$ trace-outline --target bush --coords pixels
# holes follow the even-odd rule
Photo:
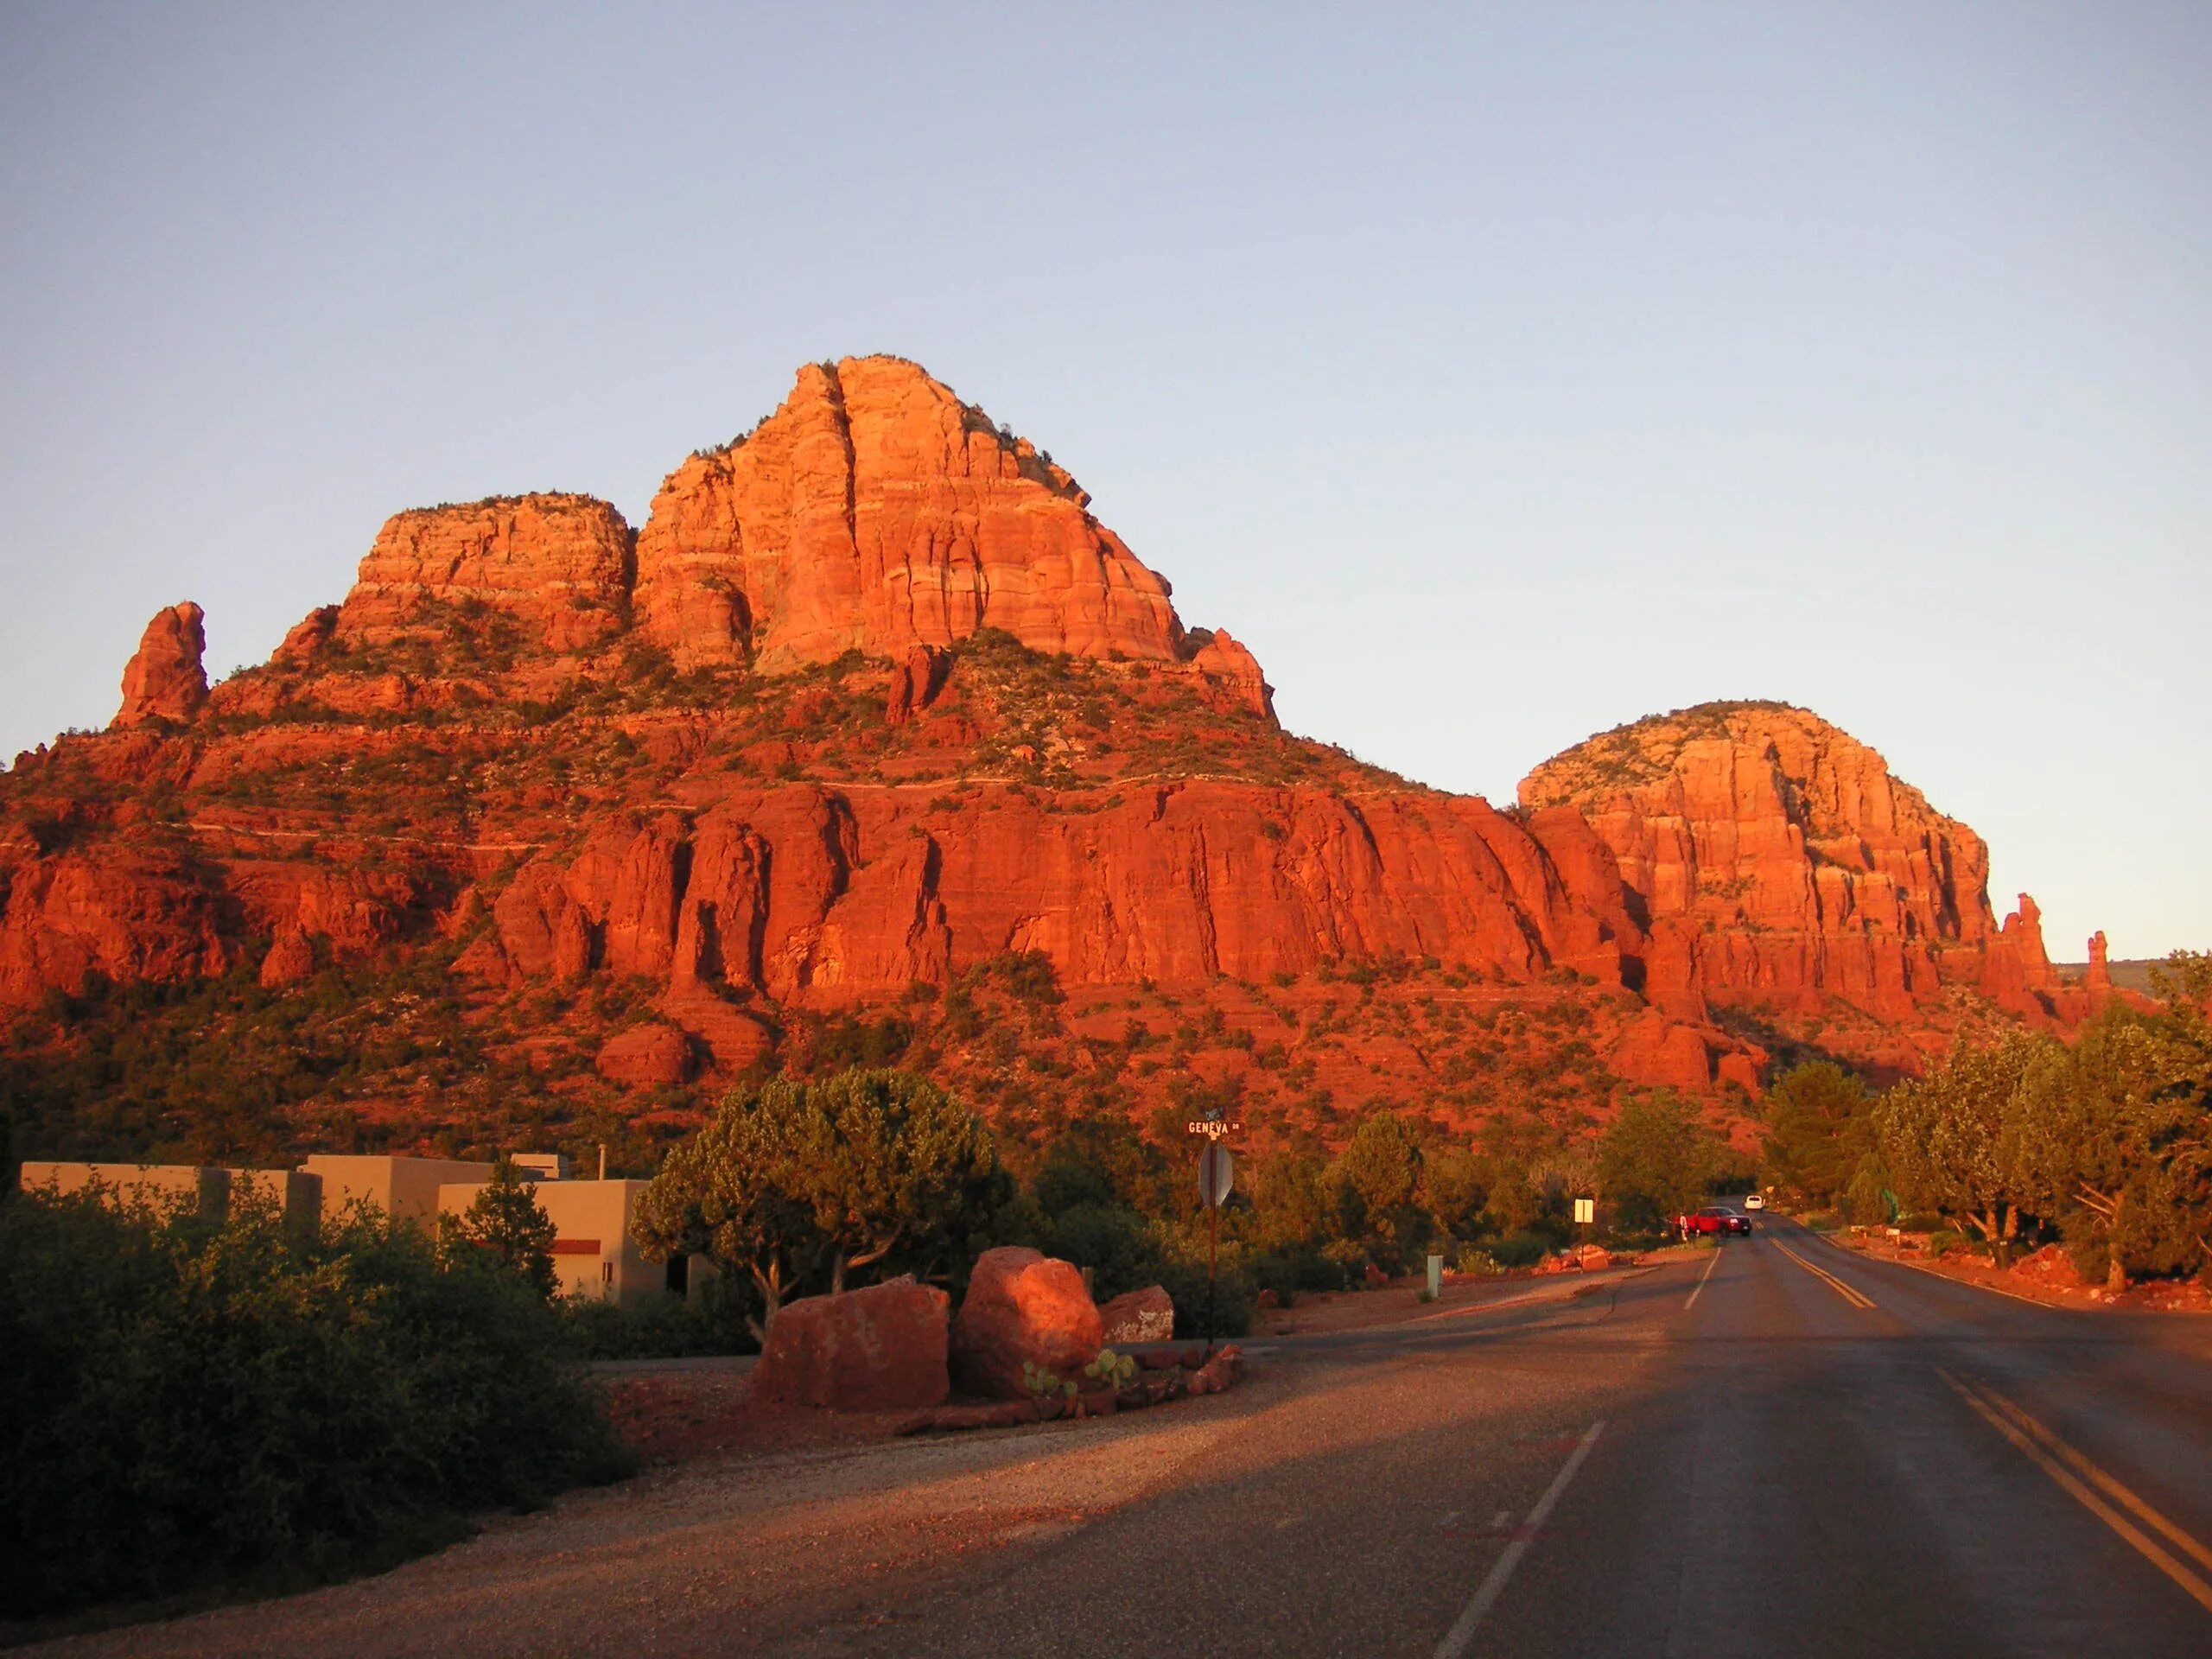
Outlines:
[[[1509,1268],[1531,1267],[1542,1260],[1554,1248],[1554,1241],[1547,1234],[1533,1230],[1523,1230],[1492,1242],[1485,1247],[1488,1255],[1500,1267]]]
[[[1248,1268],[1257,1287],[1275,1292],[1280,1306],[1291,1306],[1300,1294],[1315,1292],[1342,1291],[1348,1282],[1344,1268],[1316,1249],[1308,1248],[1273,1252],[1253,1258]]]
[[[710,1283],[696,1305],[674,1294],[658,1297],[635,1309],[594,1298],[565,1298],[558,1305],[570,1351],[585,1360],[651,1359],[752,1353],[760,1348],[746,1325],[749,1308],[741,1294],[730,1294],[730,1280]]]
[[[557,1313],[515,1274],[473,1260],[442,1271],[429,1237],[359,1209],[302,1239],[270,1208],[241,1200],[226,1224],[116,1206],[96,1192],[60,1198],[31,1192],[0,1205],[0,1544],[10,1562],[0,1603],[9,1615],[35,1615],[101,1600],[219,1586],[283,1587],[379,1565],[452,1538],[468,1510],[535,1503],[568,1485],[614,1478],[629,1468],[582,1369],[563,1346]]]
[[[1202,1257],[1194,1261],[1170,1260],[1162,1262],[1159,1281],[1174,1303],[1176,1338],[1199,1338],[1207,1335],[1208,1280],[1206,1263]],[[1258,1288],[1248,1269],[1225,1258],[1220,1263],[1215,1281],[1213,1334],[1217,1337],[1240,1337],[1249,1333]]]
[[[1505,1271],[1505,1268],[1491,1249],[1463,1244],[1457,1251],[1452,1264],[1453,1271],[1462,1274],[1483,1276],[1495,1276]]]
[[[1044,1253],[1091,1269],[1094,1295],[1100,1302],[1160,1281],[1164,1262],[1151,1226],[1135,1211],[1112,1204],[1081,1203],[1066,1209],[1051,1224]]]

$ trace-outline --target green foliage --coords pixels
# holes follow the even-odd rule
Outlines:
[[[1196,1247],[1172,1253],[1163,1261],[1158,1281],[1167,1292],[1174,1306],[1176,1337],[1194,1338],[1205,1336],[1209,1294],[1207,1267],[1202,1239],[1193,1242]],[[1249,1332],[1258,1287],[1249,1270],[1238,1254],[1224,1249],[1213,1287],[1213,1334],[1217,1337],[1242,1336]]]
[[[0,1206],[0,1545],[10,1562],[0,1602],[14,1616],[218,1585],[276,1588],[376,1566],[449,1538],[471,1509],[531,1503],[577,1482],[613,1478],[628,1466],[578,1363],[566,1356],[556,1313],[515,1274],[441,1269],[427,1236],[358,1209],[305,1238],[270,1205],[240,1195],[226,1224],[117,1205],[96,1191],[60,1198],[33,1192]]]
[[[2132,1274],[2202,1271],[2212,1259],[2212,1031],[2202,1001],[2212,987],[2212,958],[2178,952],[2158,978],[2168,1004],[2151,1014],[2119,1001],[2109,1004],[2069,1045],[2046,1034],[2016,1032],[1980,1047],[1961,1041],[1938,1069],[1889,1090],[1872,1114],[1878,1155],[1903,1200],[1969,1229],[2002,1261],[2018,1243],[2057,1230],[2080,1264],[2101,1266],[2108,1284],[2123,1287]]]
[[[983,1121],[921,1077],[898,1071],[849,1071],[812,1082],[772,1081],[755,1090],[734,1089],[699,1135],[676,1147],[641,1197],[633,1230],[652,1260],[695,1251],[750,1276],[762,1300],[758,1336],[785,1299],[817,1272],[827,1272],[830,1289],[842,1288],[848,1272],[898,1256],[922,1270],[949,1265],[1012,1193]]]
[[[1859,1080],[1833,1062],[1819,1061],[1798,1065],[1775,1080],[1765,1101],[1764,1174],[1784,1194],[1807,1204],[1827,1208],[1843,1203],[1864,1157],[1872,1149],[1871,1097]]]
[[[1097,1356],[1083,1369],[1084,1376],[1099,1384],[1118,1389],[1128,1386],[1135,1378],[1140,1366],[1133,1357],[1119,1354],[1110,1348],[1102,1348]]]
[[[586,1360],[632,1360],[747,1353],[758,1350],[747,1325],[751,1302],[741,1287],[727,1279],[716,1279],[696,1300],[663,1294],[631,1307],[596,1296],[571,1296],[556,1302],[570,1350]]]
[[[1673,1217],[1700,1204],[1721,1161],[1722,1149],[1717,1139],[1700,1125],[1692,1107],[1669,1090],[1659,1090],[1624,1103],[1600,1141],[1597,1168],[1599,1191],[1609,1206],[1613,1227],[1621,1233],[1654,1233],[1663,1230]]]
[[[1422,1152],[1411,1125],[1395,1112],[1377,1109],[1364,1116],[1333,1166],[1346,1236],[1362,1239],[1385,1270],[1394,1270],[1427,1240],[1427,1219],[1420,1205],[1423,1169]]]
[[[557,1290],[557,1278],[551,1254],[558,1230],[535,1198],[534,1187],[512,1160],[503,1155],[495,1161],[489,1179],[462,1214],[439,1217],[439,1248],[442,1262],[448,1267],[483,1265],[513,1274],[549,1301]]]
[[[1057,1408],[1061,1402],[1072,1398],[1078,1391],[1078,1385],[1074,1380],[1063,1378],[1052,1369],[1025,1359],[1022,1369],[1022,1385],[1041,1408],[1050,1405]]]

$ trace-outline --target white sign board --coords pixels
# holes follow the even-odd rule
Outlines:
[[[1573,1201],[1573,1219],[1576,1224],[1594,1224],[1594,1198],[1579,1198]]]

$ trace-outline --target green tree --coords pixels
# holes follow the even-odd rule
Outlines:
[[[1347,1234],[1363,1239],[1386,1265],[1395,1267],[1407,1249],[1416,1248],[1426,1236],[1426,1220],[1418,1204],[1422,1160],[1421,1148],[1412,1128],[1396,1112],[1376,1109],[1363,1117],[1333,1165]]]
[[[827,1122],[829,1156],[814,1186],[817,1225],[831,1250],[833,1292],[842,1291],[849,1271],[874,1265],[898,1252],[925,1271],[938,1267],[969,1230],[982,1226],[1011,1193],[1011,1184],[1001,1172],[989,1129],[982,1118],[923,1077],[905,1071],[852,1070],[807,1086],[813,1107]]]
[[[1610,1207],[1615,1229],[1627,1233],[1662,1230],[1674,1216],[1694,1207],[1706,1192],[1722,1152],[1717,1139],[1699,1122],[1691,1106],[1671,1090],[1662,1089],[1625,1102],[1599,1141],[1597,1175],[1600,1192]]]
[[[1421,1160],[1418,1199],[1434,1231],[1451,1239],[1469,1239],[1480,1231],[1481,1218],[1488,1197],[1483,1162],[1469,1146],[1452,1145],[1430,1148]]]
[[[825,1117],[804,1086],[777,1080],[754,1090],[740,1088],[728,1092],[713,1118],[690,1140],[671,1148],[661,1168],[640,1194],[632,1228],[649,1260],[664,1260],[675,1254],[704,1254],[727,1272],[747,1274],[760,1297],[762,1313],[747,1320],[756,1338],[762,1340],[782,1302],[828,1251],[814,1200],[819,1166],[830,1157],[830,1129]]]
[[[2035,1098],[2022,1087],[2045,1039],[2012,1031],[1993,1045],[1974,1046],[1961,1036],[1943,1064],[1923,1077],[1904,1079],[1887,1090],[1872,1109],[1871,1125],[1876,1150],[1912,1207],[1936,1211],[1980,1233],[1999,1263],[2008,1260],[2026,1217],[2051,1191],[2047,1170],[2038,1171],[2032,1112]]]
[[[847,1274],[899,1254],[925,1270],[943,1263],[1011,1192],[982,1119],[920,1077],[900,1071],[852,1071],[804,1084],[778,1079],[754,1090],[734,1090],[697,1136],[674,1149],[640,1198],[633,1231],[651,1259],[695,1250],[751,1277],[763,1304],[754,1333],[763,1338],[780,1305],[817,1270],[827,1266],[831,1291],[842,1290]]]
[[[533,1184],[512,1160],[503,1155],[494,1162],[490,1178],[462,1214],[442,1214],[438,1223],[440,1259],[449,1267],[484,1262],[514,1274],[550,1301],[558,1287],[551,1252],[557,1236],[556,1225],[536,1199]]]
[[[2161,1015],[2146,1015],[2123,1003],[2109,1004],[2069,1046],[2044,1039],[2022,1080],[2024,1154],[2081,1266],[2102,1272],[2110,1288],[2124,1288],[2133,1273],[2173,1273],[2205,1261],[2212,1244],[2212,1112],[2205,1085],[2209,1046],[2201,1014],[2186,1001]]]
[[[1833,1062],[1819,1061],[1798,1065],[1776,1079],[1766,1097],[1764,1155],[1766,1178],[1783,1191],[1821,1207],[1833,1208],[1843,1204],[1863,1158],[1871,1148],[1870,1096],[1860,1080]]]

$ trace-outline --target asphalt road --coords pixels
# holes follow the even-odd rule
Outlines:
[[[1778,1217],[1698,1264],[1673,1264],[1573,1303],[1288,1346],[1275,1360],[1310,1371],[1300,1389],[1168,1490],[1108,1516],[1045,1554],[892,1618],[870,1636],[827,1630],[781,1650],[797,1654],[1122,1653],[1460,1656],[2212,1656],[2212,1357],[2201,1322],[2050,1310],[1847,1252]]]
[[[785,1659],[973,1659],[973,1655],[1560,1656],[2212,1656],[2212,1321],[2051,1310],[1848,1253],[1775,1217],[1714,1253],[1592,1283],[1541,1281],[1539,1301],[1267,1344],[1243,1389],[1117,1419],[678,1469],[493,1524],[480,1539],[367,1581],[58,1643],[56,1651],[116,1655],[758,1655]]]

